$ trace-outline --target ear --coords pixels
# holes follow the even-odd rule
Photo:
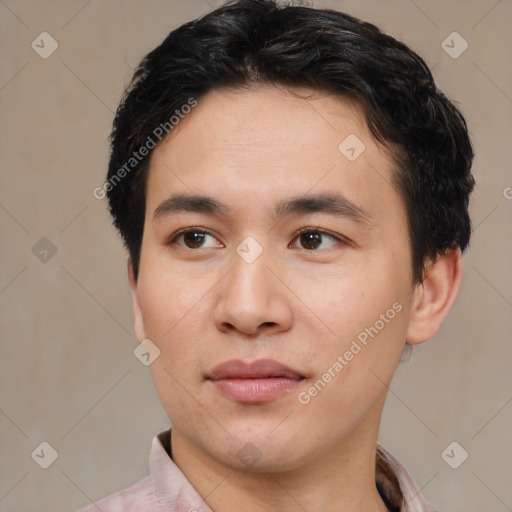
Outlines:
[[[140,344],[145,338],[146,340],[143,318],[138,298],[138,286],[137,281],[134,270],[133,263],[130,256],[128,256],[127,261],[127,269],[129,284],[131,289],[133,300],[134,322],[134,328],[135,336]]]
[[[440,254],[437,260],[427,265],[424,278],[421,284],[417,285],[415,292],[415,297],[405,341],[412,345],[422,343],[434,337],[455,300],[459,289],[462,276],[462,257],[460,247],[444,254]]]

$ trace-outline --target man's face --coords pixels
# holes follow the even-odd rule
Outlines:
[[[266,470],[292,469],[365,437],[376,435],[387,389],[402,354],[413,298],[410,247],[405,206],[391,183],[394,166],[386,149],[374,140],[356,103],[348,99],[322,95],[304,101],[274,87],[250,91],[215,90],[206,95],[153,152],[148,176],[145,224],[138,280],[132,283],[136,301],[136,334],[139,341],[150,339],[161,351],[150,367],[155,386],[177,435],[218,462],[234,468],[244,468],[244,454],[259,460],[255,468]],[[265,382],[227,376],[219,382],[208,378],[218,364],[236,359],[248,364],[263,359],[276,361],[297,372],[291,379],[267,376]],[[176,194],[207,196],[225,205],[225,211],[215,213],[159,208],[162,203]],[[276,213],[276,205],[303,196],[315,196],[334,193],[342,197],[337,214],[310,203]],[[191,234],[175,235],[182,228],[191,228]],[[301,228],[310,228],[311,233],[299,234]]]

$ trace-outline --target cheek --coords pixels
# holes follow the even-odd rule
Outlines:
[[[142,298],[144,302],[143,315],[146,334],[160,350],[160,356],[149,366],[153,382],[161,402],[168,414],[171,422],[175,421],[182,425],[191,422],[199,425],[201,418],[197,417],[199,412],[190,396],[197,396],[202,374],[199,365],[205,355],[201,353],[201,343],[205,335],[203,311],[204,305],[200,300],[202,293],[192,293],[179,287],[179,283],[163,279],[161,275],[151,286],[145,286]]]
[[[304,302],[307,307],[303,311],[308,311],[315,323],[325,331],[326,335],[332,339],[347,339],[353,336],[379,319],[379,315],[386,312],[392,305],[396,301],[403,297],[404,286],[400,283],[390,267],[386,265],[382,258],[377,258],[380,263],[371,262],[362,260],[358,268],[353,268],[349,273],[342,269],[337,275],[332,272],[324,276],[317,276],[313,282],[302,281],[303,286],[299,289],[297,295],[304,298]]]
[[[191,395],[197,397],[199,396],[199,390],[189,381],[191,373],[186,362],[181,355],[179,359],[179,364],[173,365],[171,360],[176,359],[176,355],[161,354],[161,357],[155,360],[150,367],[151,375],[154,387],[158,395],[160,401],[170,420],[173,425],[179,425],[182,430],[204,430],[205,420],[203,413],[203,409],[197,405],[197,400],[191,399]]]
[[[346,407],[359,407],[385,390],[384,383],[389,384],[402,354],[407,326],[408,296],[407,280],[397,272],[385,256],[368,261],[350,275],[334,276],[318,281],[315,287],[308,289],[307,305],[318,317],[311,317],[323,333],[314,337],[314,344],[310,345],[319,379],[334,382],[328,385],[329,391],[323,395],[323,400],[339,404],[342,409]],[[365,397],[360,396],[363,390]]]
[[[193,408],[189,410],[190,392],[195,396],[202,373],[197,366],[202,359],[200,352],[200,337],[205,335],[201,322],[200,305],[193,307],[197,300],[194,296],[191,305],[186,298],[186,294],[162,289],[158,286],[145,287],[143,297],[144,303],[143,314],[146,336],[160,349],[160,354],[150,366],[150,370],[155,388],[164,407],[168,414],[172,413],[176,419],[176,414],[190,416],[194,414]]]
[[[139,297],[146,335],[155,342],[165,345],[171,339],[183,336],[176,336],[187,326],[189,336],[194,336],[194,330],[200,326],[201,311],[205,308],[201,299],[204,294],[204,289],[193,278],[182,276],[175,272],[158,270],[153,272],[149,269],[140,277],[139,286]]]
[[[311,379],[310,386],[301,397],[301,404],[310,399],[308,414],[312,417],[323,416],[326,424],[337,423],[343,415],[348,427],[357,425],[378,402],[383,402],[401,356],[405,340],[406,316],[406,306],[389,298],[388,302],[380,295],[378,303],[373,295],[367,294],[359,302],[346,305],[344,301],[331,302],[331,307],[338,307],[337,311],[331,309],[325,320],[335,332],[315,337],[314,362],[316,373]]]

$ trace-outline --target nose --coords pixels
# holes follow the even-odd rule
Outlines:
[[[292,324],[293,316],[290,301],[291,294],[286,285],[287,279],[276,263],[264,251],[253,263],[248,263],[236,253],[233,257],[234,263],[230,271],[219,284],[218,290],[219,296],[214,312],[214,323],[219,330],[226,333],[232,331],[251,336],[269,335],[289,330]]]

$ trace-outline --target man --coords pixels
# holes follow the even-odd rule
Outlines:
[[[436,87],[427,66],[419,56],[372,25],[336,11],[283,5],[267,0],[239,0],[176,29],[142,61],[118,109],[111,138],[112,148],[107,181],[97,193],[107,193],[113,218],[128,250],[128,275],[134,299],[135,334],[151,359],[150,369],[156,389],[173,427],[154,438],[150,459],[151,476],[82,510],[121,511],[236,511],[434,511],[399,460],[376,441],[387,390],[405,349],[433,338],[455,299],[462,276],[461,254],[470,242],[468,199],[475,183],[470,173],[473,153],[463,116]]]

